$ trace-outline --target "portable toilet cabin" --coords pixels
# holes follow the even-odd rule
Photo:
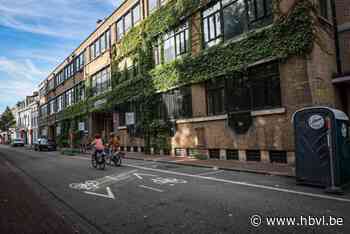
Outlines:
[[[296,173],[296,178],[299,183],[303,183],[313,185],[325,187],[339,187],[350,182],[350,139],[349,128],[350,124],[348,116],[342,111],[328,107],[310,107],[301,109],[295,112],[293,116],[293,120],[295,139]]]

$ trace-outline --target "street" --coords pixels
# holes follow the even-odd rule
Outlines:
[[[136,160],[124,159],[122,167],[108,167],[104,170],[92,169],[89,157],[75,156],[63,156],[56,152],[37,152],[24,148],[12,148],[5,146],[0,146],[0,161],[8,163],[16,173],[31,183],[31,188],[39,196],[41,200],[53,210],[68,219],[70,224],[78,226],[79,232],[86,233],[350,233],[349,221],[350,217],[350,193],[349,188],[344,195],[340,196],[325,194],[323,189],[296,185],[293,178],[202,168]],[[305,222],[298,223],[294,225],[272,225],[267,223],[267,217],[293,217],[298,219],[303,216]],[[337,225],[327,222],[329,217],[339,218],[343,221]],[[327,223],[318,224],[310,221],[310,217],[314,219],[324,217]],[[250,218],[254,215],[260,215],[261,223],[256,223]],[[17,192],[22,192],[20,187]]]

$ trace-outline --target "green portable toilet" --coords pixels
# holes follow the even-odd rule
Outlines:
[[[350,182],[350,124],[348,116],[342,111],[328,107],[310,107],[301,109],[295,112],[293,116],[293,122],[295,133],[296,178],[299,183],[322,186],[333,189],[344,185]]]

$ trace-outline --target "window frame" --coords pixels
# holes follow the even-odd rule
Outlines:
[[[111,73],[110,66],[107,66],[105,67],[94,74],[91,77],[92,96],[97,96],[111,89]],[[105,71],[106,77],[106,81],[104,82],[102,82],[102,76]]]
[[[229,1],[229,3],[223,4],[223,0],[218,0],[208,4],[201,12],[201,18],[202,40],[202,44],[204,49],[212,46],[239,36],[247,32],[252,29],[260,27],[259,22],[263,26],[267,25],[272,23],[273,10],[271,5],[271,12],[267,11],[270,9],[267,6],[269,0],[234,0]],[[244,11],[245,23],[243,26],[243,32],[237,35],[235,35],[229,38],[225,38],[225,29],[224,10],[233,5],[238,3],[240,1],[244,4]],[[263,2],[264,8],[264,12],[263,16],[257,18],[253,21],[250,20],[249,11],[249,2],[252,1],[256,7],[256,1]],[[220,23],[219,32],[217,28],[218,28],[217,21],[214,22],[214,36],[215,37],[211,38],[210,20],[214,16],[214,19],[219,18]],[[218,5],[218,9],[215,10],[209,14],[205,15],[205,11],[215,6]],[[209,35],[207,36],[208,40],[206,41],[205,31]],[[253,11],[257,12],[257,8]]]
[[[125,34],[131,30],[135,25],[137,23],[142,20],[142,14],[140,4],[140,2],[137,2],[115,22],[116,30],[116,41],[118,42],[123,38]],[[126,28],[125,20],[127,16],[128,15],[129,15],[130,13],[130,17],[131,23],[130,27],[127,31]],[[139,18],[136,22],[135,20],[134,15],[134,10],[138,7],[139,9]],[[120,33],[119,35],[119,29],[118,24],[121,23],[122,31],[121,35]]]
[[[167,63],[175,60],[191,52],[190,49],[190,28],[188,19],[182,21],[181,22],[178,26],[164,34],[158,37],[156,41],[153,46],[153,59],[154,63],[156,66],[163,63]],[[173,57],[172,58],[168,60],[166,59],[165,46],[166,41],[171,41],[173,43],[172,50]],[[180,47],[184,46],[184,51],[177,53],[178,51],[178,45],[177,41],[178,37],[180,40]],[[181,38],[181,35],[183,35],[183,38]]]
[[[206,93],[207,111],[207,115],[210,116],[220,115],[226,113],[226,91],[226,78],[224,77],[223,77],[206,81]],[[215,105],[216,103],[214,99],[214,104],[210,102],[211,96],[215,99],[218,98],[218,94],[222,95],[221,96],[221,106],[220,111],[217,111],[217,108],[214,106],[211,107],[211,104]]]
[[[110,27],[100,35],[99,36],[94,42],[90,44],[89,49],[90,47],[90,61],[92,61],[96,59],[106,52],[111,47],[111,43],[110,32],[111,28]],[[104,38],[104,46],[102,46],[102,38]]]

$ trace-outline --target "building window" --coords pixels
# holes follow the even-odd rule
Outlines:
[[[160,47],[159,43],[155,43],[157,44],[154,44],[153,49],[153,53],[154,61],[155,65],[157,65],[161,64],[161,45]]]
[[[59,112],[63,110],[64,108],[64,95],[61,95],[57,97],[57,112]]]
[[[319,12],[320,16],[321,16],[326,19],[329,20],[331,19],[332,12],[331,7],[331,2],[328,0],[318,0],[319,4]]]
[[[225,97],[224,93],[225,87],[225,79],[217,79],[215,80],[211,80],[206,83],[207,93],[208,114],[209,115],[216,115],[223,114],[225,111]]]
[[[49,103],[49,114],[54,114],[56,111],[56,106],[55,108],[56,104],[56,100],[51,100]]]
[[[228,111],[254,110],[281,107],[281,95],[279,73],[278,62],[273,62],[275,63],[264,64],[250,68],[248,71],[248,75],[234,75],[226,79],[226,100]]]
[[[159,117],[162,119],[168,119],[187,118],[192,116],[192,101],[191,88],[190,86],[186,86],[180,88],[169,91],[165,93],[161,94],[160,98],[161,97],[159,105],[159,112],[160,110]]]
[[[75,85],[75,99],[76,97],[75,101],[77,102],[81,101],[85,99],[85,86],[84,82],[80,82],[76,87]]]
[[[75,68],[76,72],[80,71],[84,66],[84,52],[83,52],[75,58]]]
[[[120,19],[117,23],[117,28],[116,26],[117,32],[117,41],[119,41],[122,37],[124,34],[124,32],[123,19]]]
[[[161,63],[161,51],[165,52],[164,53],[163,56],[165,64],[166,63],[171,61],[178,57],[179,57],[187,53],[189,49],[188,50],[188,45],[189,31],[188,22],[185,22],[175,29],[170,31],[162,37],[163,43],[159,41],[154,45],[153,50],[155,65],[157,65]],[[161,48],[160,44],[163,44],[163,51]]]
[[[108,67],[104,69],[92,76],[92,92],[93,96],[100,94],[110,89],[111,87],[111,82],[110,67]]]
[[[110,48],[111,41],[110,34],[110,29],[109,29],[101,35],[91,46],[90,44],[90,56],[91,60],[92,60],[99,56],[108,49]]]
[[[48,113],[48,105],[46,104],[40,107],[40,113],[41,117],[46,117]],[[19,122],[21,122],[20,120]]]
[[[206,47],[212,46],[223,40],[228,40],[241,34],[249,29],[263,26],[272,23],[272,0],[221,0],[210,6],[202,12],[202,21],[204,45]]]
[[[66,101],[65,106],[68,107],[72,105],[73,103],[74,105],[74,89],[71,89],[65,93],[66,100],[64,101]]]
[[[141,19],[140,14],[140,9],[139,4],[137,4],[129,11],[117,21],[117,25],[116,29],[117,33],[117,41],[119,41],[124,35],[126,33]]]
[[[157,0],[148,0],[148,12],[150,13],[157,9],[159,6],[159,1]]]
[[[140,7],[138,3],[132,10],[133,19],[133,23],[134,25],[139,21],[141,20],[140,9]]]
[[[251,28],[257,26],[265,21],[272,21],[272,0],[248,0],[248,8],[249,24]]]
[[[54,89],[55,85],[55,79],[52,79],[48,81],[48,90],[50,90]]]
[[[212,45],[216,44],[221,41],[221,25],[220,6],[220,2],[217,2],[216,4],[209,8],[204,11],[203,10],[202,17],[203,26],[204,42],[206,47],[212,46]]]

